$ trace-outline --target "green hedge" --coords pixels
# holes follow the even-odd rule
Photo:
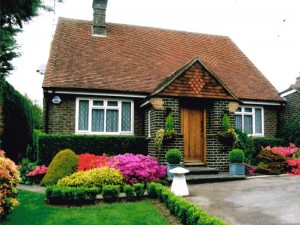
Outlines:
[[[18,163],[22,158],[26,156],[26,152],[27,146],[32,146],[33,120],[31,107],[27,99],[14,89],[9,83],[4,80],[0,80],[0,103],[3,108],[4,126],[4,130],[2,136],[0,137],[2,142],[0,147],[6,152],[6,156]]]
[[[46,195],[47,201],[49,204],[64,205],[80,205],[94,203],[96,199],[97,194],[99,193],[99,189],[95,187],[90,188],[82,187],[73,187],[59,186],[53,185],[55,186],[48,186],[46,189]]]
[[[97,155],[101,155],[105,152],[108,156],[128,153],[139,154],[147,155],[148,151],[147,146],[147,141],[145,137],[131,136],[110,136],[88,135],[55,135],[43,134],[39,136],[38,147],[38,158],[39,164],[43,164],[48,165],[56,154],[60,150],[68,148],[73,150],[76,154],[89,153]]]
[[[269,147],[280,146],[288,146],[288,144],[284,139],[280,138],[253,138],[253,143],[255,150],[259,150],[262,148],[260,147],[264,147],[271,146]]]
[[[172,192],[171,192],[169,188],[160,184],[154,183],[149,183],[147,187],[147,191],[149,195],[149,197],[156,198],[156,197],[168,207],[172,213],[176,215],[180,220],[182,224],[193,225],[227,225],[227,223],[220,219],[216,217],[211,216],[205,211],[194,205],[184,198],[176,195]]]

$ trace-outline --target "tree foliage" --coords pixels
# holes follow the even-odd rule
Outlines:
[[[23,26],[23,22],[28,22],[33,17],[38,15],[38,11],[40,8],[47,9],[47,7],[43,5],[43,0],[6,0],[1,2],[0,25],[0,79],[5,78],[13,68],[11,60],[20,55],[15,51],[18,47],[15,38],[16,34],[21,31]]]
[[[43,126],[43,113],[42,108],[37,102],[32,100],[25,94],[25,99],[27,100],[30,107],[32,111],[33,129],[42,130]]]

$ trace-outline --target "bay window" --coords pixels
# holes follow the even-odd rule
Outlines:
[[[235,115],[235,128],[243,131],[250,135],[257,136],[263,136],[264,134],[264,125],[263,108],[261,107],[255,107],[241,106],[236,110]]]
[[[76,133],[106,134],[133,134],[133,102],[128,100],[120,100],[94,99],[78,98],[76,101]]]

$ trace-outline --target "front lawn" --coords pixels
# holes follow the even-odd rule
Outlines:
[[[163,225],[168,223],[161,213],[154,207],[150,201],[143,201],[131,203],[125,203],[105,204],[81,207],[73,207],[69,208],[65,207],[60,207],[44,204],[45,194],[36,193],[23,190],[19,191],[18,199],[20,206],[16,207],[3,224],[4,225],[27,225],[25,224],[34,225],[54,225],[52,224],[67,225],[94,225],[98,224],[105,225],[130,225],[139,224],[137,225],[158,224]]]

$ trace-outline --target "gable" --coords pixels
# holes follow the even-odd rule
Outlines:
[[[236,99],[236,98],[215,75],[206,68],[198,59],[198,56],[193,61],[185,66],[188,68],[183,68],[175,73],[160,86],[153,94],[164,96],[189,97],[206,98],[229,99]]]

